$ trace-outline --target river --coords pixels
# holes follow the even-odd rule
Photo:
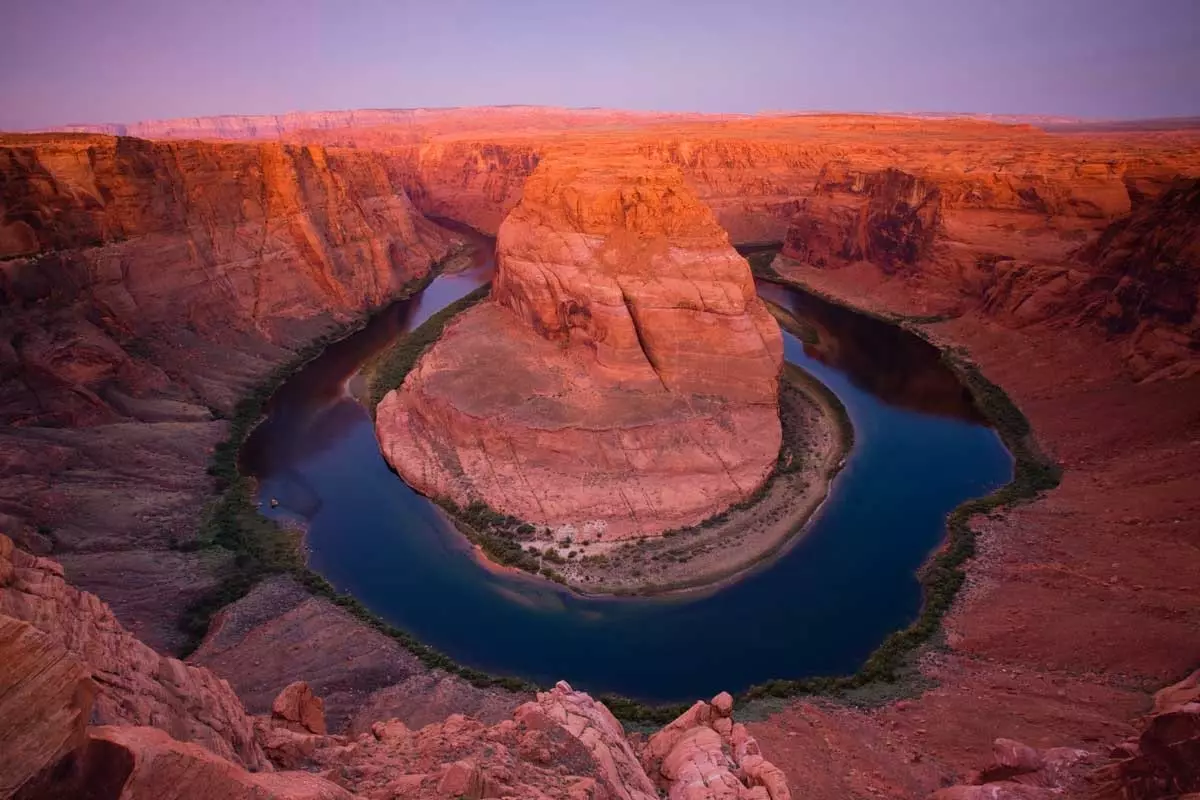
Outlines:
[[[826,501],[795,545],[734,581],[711,590],[650,598],[590,598],[534,577],[487,569],[437,508],[392,472],[379,453],[369,412],[357,399],[356,371],[362,362],[448,304],[491,279],[491,243],[483,240],[468,270],[436,278],[422,294],[381,311],[362,331],[334,345],[290,379],[270,401],[267,417],[243,447],[242,469],[258,478],[261,498],[276,498],[280,505],[263,513],[300,519],[307,525],[311,567],[382,617],[464,664],[496,674],[517,675],[546,685],[563,678],[592,693],[614,692],[649,702],[681,701],[744,688],[769,679],[853,673],[887,635],[911,622],[919,612],[922,591],[914,573],[943,538],[945,517],[957,504],[1001,486],[1011,478],[1012,458],[932,346],[900,329],[786,287],[760,283],[762,296],[790,310],[817,332],[817,343],[806,345],[785,332],[785,357],[825,383],[844,402],[855,429],[855,444]]]

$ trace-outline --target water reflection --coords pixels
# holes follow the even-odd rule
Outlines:
[[[809,294],[767,281],[757,280],[759,296],[791,313],[812,333],[814,340],[804,341],[804,351],[810,357],[846,373],[853,383],[888,404],[922,413],[934,414],[983,424],[985,419],[976,407],[970,393],[943,361],[936,347],[896,326],[853,312]]]

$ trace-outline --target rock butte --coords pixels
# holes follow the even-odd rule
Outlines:
[[[380,303],[452,246],[421,214],[445,215],[494,233],[520,201],[528,175],[555,153],[648,158],[675,165],[735,244],[787,240],[780,271],[852,306],[919,319],[928,337],[963,350],[1027,413],[1039,442],[1065,469],[1062,485],[1039,500],[974,523],[979,540],[966,585],[945,625],[946,648],[920,660],[925,685],[911,698],[866,710],[796,699],[746,728],[798,795],[815,798],[918,797],[957,783],[943,798],[1079,796],[1082,779],[1102,797],[1150,798],[1198,792],[1195,675],[1152,701],[1148,690],[1180,680],[1200,662],[1197,528],[1200,500],[1196,307],[1196,178],[1200,176],[1200,135],[1194,130],[1044,129],[979,121],[835,115],[743,118],[635,117],[522,109],[414,113],[402,124],[347,128],[336,114],[272,127],[210,119],[143,129],[151,136],[282,135],[295,144],[140,140],[97,135],[0,136],[0,528],[27,551],[54,554],[55,563],[0,548],[0,613],[24,622],[0,624],[0,703],[0,721],[31,720],[15,729],[0,722],[0,796],[61,754],[115,747],[138,758],[190,745],[185,754],[230,797],[243,790],[338,797],[305,760],[310,736],[237,714],[237,702],[265,718],[280,690],[301,679],[324,701],[329,731],[369,737],[354,765],[400,796],[482,795],[492,765],[513,752],[511,739],[485,737],[531,697],[476,687],[420,663],[396,643],[283,576],[264,582],[220,613],[203,647],[185,666],[162,655],[182,646],[175,620],[229,568],[220,555],[174,548],[195,540],[210,487],[203,468],[229,423],[214,417],[311,338]],[[539,766],[514,768],[529,796],[586,796],[601,771],[581,766],[577,785]],[[698,732],[675,774],[723,777],[710,734]],[[581,741],[553,731],[530,754],[584,764]],[[388,755],[386,740],[432,723],[429,756]],[[87,728],[90,701],[111,725]],[[263,753],[279,772],[246,772]],[[716,631],[713,647],[737,646],[735,638]]]
[[[497,270],[491,301],[466,312],[419,362],[401,388],[388,394],[377,408],[376,426],[384,456],[413,487],[465,506],[475,500],[534,523],[573,527],[580,542],[612,540],[694,524],[755,492],[774,465],[781,441],[776,399],[783,344],[778,326],[757,296],[747,263],[735,252],[709,210],[693,197],[677,168],[638,160],[602,165],[551,156],[542,162],[526,183],[522,201],[501,226],[497,243]]]

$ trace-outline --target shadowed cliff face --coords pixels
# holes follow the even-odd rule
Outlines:
[[[1095,241],[1081,248],[1060,265],[1004,259],[986,265],[988,276],[982,309],[1012,327],[1036,323],[1083,324],[1097,327],[1118,345],[1129,370],[1137,378],[1182,377],[1200,370],[1200,181],[1182,179],[1158,198],[1141,203],[1133,212],[1112,222]]]
[[[644,161],[589,162],[557,157],[544,160],[525,185],[523,199],[501,226],[497,247],[498,271],[492,300],[464,314],[377,410],[377,430],[385,456],[409,483],[429,495],[450,497],[463,506],[477,498],[504,512],[539,523],[576,526],[587,539],[612,540],[697,522],[754,492],[774,464],[781,439],[776,400],[783,345],[777,324],[756,296],[747,263],[732,248],[707,207],[695,200],[677,169]]]
[[[171,649],[180,639],[175,624],[180,610],[209,587],[220,560],[174,549],[195,537],[210,484],[204,473],[212,446],[227,434],[210,409],[226,410],[300,346],[381,304],[447,254],[454,238],[416,212],[378,154],[270,144],[157,143],[125,138],[57,135],[0,137],[0,485],[0,527],[40,553],[53,549],[75,584],[102,592],[120,617],[156,646]]]
[[[940,216],[941,193],[935,184],[891,167],[877,172],[846,172],[835,166],[826,169],[819,177],[815,196],[805,201],[791,222],[784,240],[783,253],[788,256],[824,267],[833,258],[844,262],[869,261],[889,273],[905,267],[913,267],[928,255],[936,235]]]

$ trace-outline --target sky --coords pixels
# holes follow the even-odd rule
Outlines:
[[[0,130],[20,130],[79,122],[120,122],[173,117],[337,109],[523,104],[728,113],[790,110],[927,111],[1054,115],[1105,119],[1200,115],[1200,0],[507,0],[339,0],[7,0],[0,54]]]

